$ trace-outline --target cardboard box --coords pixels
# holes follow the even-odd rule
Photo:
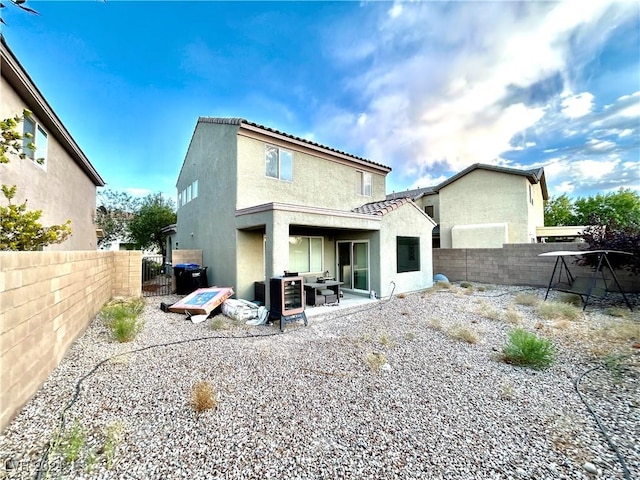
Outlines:
[[[179,301],[168,307],[169,312],[184,313],[188,312],[194,315],[208,315],[217,307],[234,294],[233,288],[228,287],[212,287],[208,288],[201,288],[196,290]]]

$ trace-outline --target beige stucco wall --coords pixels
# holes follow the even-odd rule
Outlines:
[[[433,210],[434,210],[432,218],[438,225],[440,221],[440,202],[438,194],[429,194],[421,197],[415,201],[416,204],[422,211],[426,213],[425,208],[427,206],[433,206]]]
[[[451,230],[452,248],[502,248],[503,244],[507,243],[508,237],[508,224],[504,223],[494,223],[492,224],[462,225],[455,225]]]
[[[237,169],[236,154],[237,148],[236,135],[238,127],[234,125],[217,125],[205,123],[199,123],[196,128],[185,158],[177,183],[177,190],[181,191],[198,179],[198,197],[186,204],[178,207],[176,240],[180,250],[198,249],[202,250],[202,265],[208,267],[207,274],[209,285],[237,287],[236,269],[236,254],[237,256],[235,225],[236,193],[236,177],[239,173]]]
[[[508,223],[508,243],[530,243],[531,224],[539,221],[540,217],[530,219],[529,196],[528,189],[529,181],[522,176],[478,169],[473,171],[440,189],[440,231],[442,248],[452,248],[451,230],[453,226],[458,225],[501,223]],[[532,207],[542,210],[541,195],[539,202]],[[533,226],[533,238],[535,238],[535,226]]]
[[[271,140],[261,140],[241,135],[238,138],[238,187],[237,208],[245,208],[271,202],[276,202],[341,210],[349,210],[372,201],[385,199],[385,176],[369,168],[345,164],[330,160],[299,146]],[[286,181],[265,176],[265,144],[281,147],[293,153],[293,181]],[[372,172],[372,196],[364,196],[356,193],[357,170]]]
[[[61,244],[48,246],[44,250],[96,250],[96,236],[94,220],[96,204],[96,187],[91,179],[84,173],[49,130],[45,127],[48,137],[47,165],[43,168],[29,159],[20,160],[16,155],[9,164],[5,164],[0,167],[0,183],[18,186],[14,203],[20,203],[26,200],[29,210],[42,210],[43,214],[40,220],[44,226],[65,223],[67,219],[71,220],[72,236]],[[28,107],[2,76],[0,84],[0,118],[4,119],[20,114]],[[23,128],[21,123],[17,129],[22,133]],[[39,124],[41,119],[33,117]]]
[[[537,238],[537,227],[544,227],[544,201],[542,189],[540,183],[536,184],[530,184],[532,195],[532,200],[528,204],[528,230],[529,243],[535,243]]]
[[[432,221],[417,208],[410,204],[406,204],[397,209],[390,212],[383,216],[380,234],[380,243],[379,260],[381,281],[376,290],[380,296],[390,295],[392,291],[396,294],[424,289],[433,286],[432,241],[432,232],[434,225]],[[397,236],[420,237],[420,271],[397,273]],[[395,291],[393,285],[391,281],[395,282]]]
[[[366,197],[356,194],[356,167],[330,161],[301,147],[238,134],[238,126],[202,122],[197,124],[177,182],[177,190],[181,191],[194,181],[198,179],[198,197],[178,209],[177,232],[175,239],[181,249],[201,249],[203,253],[203,265],[208,267],[208,280],[211,285],[232,286],[240,297],[252,299],[255,281],[282,274],[288,267],[288,241],[290,225],[296,225],[329,228],[354,228],[354,216],[342,217],[320,209],[332,208],[344,212],[368,202],[385,198],[384,175],[373,173],[373,196]],[[265,143],[285,147],[294,153],[293,166],[293,183],[265,177]],[[236,216],[236,210],[266,204],[274,202],[299,207],[313,207],[317,211],[283,211],[275,210]],[[379,228],[379,221],[358,219],[357,226]],[[267,235],[266,253],[263,239]]]
[[[100,251],[77,251],[73,252],[0,252],[0,386],[0,430],[4,428],[10,420],[37,390],[64,356],[68,348],[87,327],[104,304],[113,297],[141,296],[141,251],[104,252]]]

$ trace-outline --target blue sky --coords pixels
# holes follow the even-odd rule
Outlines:
[[[27,5],[41,13],[36,17],[9,6],[3,9],[7,42],[110,188],[140,195],[158,191],[175,199],[175,182],[198,116],[240,117],[393,167],[387,181],[387,192],[434,185],[476,162],[519,168],[545,168],[550,195],[588,196],[628,187],[640,192],[640,7],[637,1],[489,2],[472,1],[436,2],[263,2],[27,1]]]

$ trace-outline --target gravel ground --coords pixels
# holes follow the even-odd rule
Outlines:
[[[150,479],[321,478],[372,479],[625,479],[624,468],[574,386],[580,377],[579,391],[599,419],[626,464],[628,478],[640,478],[640,360],[638,296],[630,297],[637,307],[624,320],[604,313],[604,307],[591,306],[576,321],[546,320],[538,316],[534,307],[514,303],[517,294],[544,296],[542,289],[474,285],[473,289],[460,288],[396,297],[312,318],[308,327],[290,323],[282,335],[277,325],[251,327],[217,315],[218,329],[212,329],[212,319],[195,325],[178,314],[162,313],[159,302],[174,303],[179,297],[147,298],[144,328],[133,343],[115,343],[101,318],[96,319],[29,403],[0,436],[0,478],[36,478],[39,466],[48,466],[48,478]],[[516,367],[500,361],[508,331],[518,326],[552,339],[558,350],[557,363],[545,370]],[[198,380],[212,383],[218,405],[197,415],[191,404],[191,388]],[[611,352],[625,353],[616,362]]]

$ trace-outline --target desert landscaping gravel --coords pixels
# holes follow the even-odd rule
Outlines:
[[[132,343],[116,343],[99,317],[75,343],[60,365],[0,436],[0,478],[125,479],[532,479],[640,479],[639,302],[637,294],[629,297],[637,307],[623,319],[606,314],[603,304],[590,305],[577,321],[547,320],[537,315],[535,307],[514,302],[519,293],[544,297],[544,289],[474,285],[382,299],[346,310],[324,307],[326,314],[309,318],[309,325],[288,324],[283,334],[276,325],[248,326],[220,315],[196,325],[182,315],[160,311],[160,302],[173,303],[179,296],[146,298],[143,330]],[[506,364],[500,356],[509,331],[518,326],[553,341],[559,355],[549,369],[538,370]],[[209,381],[215,391],[217,407],[196,414],[191,402],[192,386],[200,381]],[[627,473],[576,390],[577,378],[583,398],[596,415],[625,463]],[[622,321],[637,336],[619,340],[612,333]]]

